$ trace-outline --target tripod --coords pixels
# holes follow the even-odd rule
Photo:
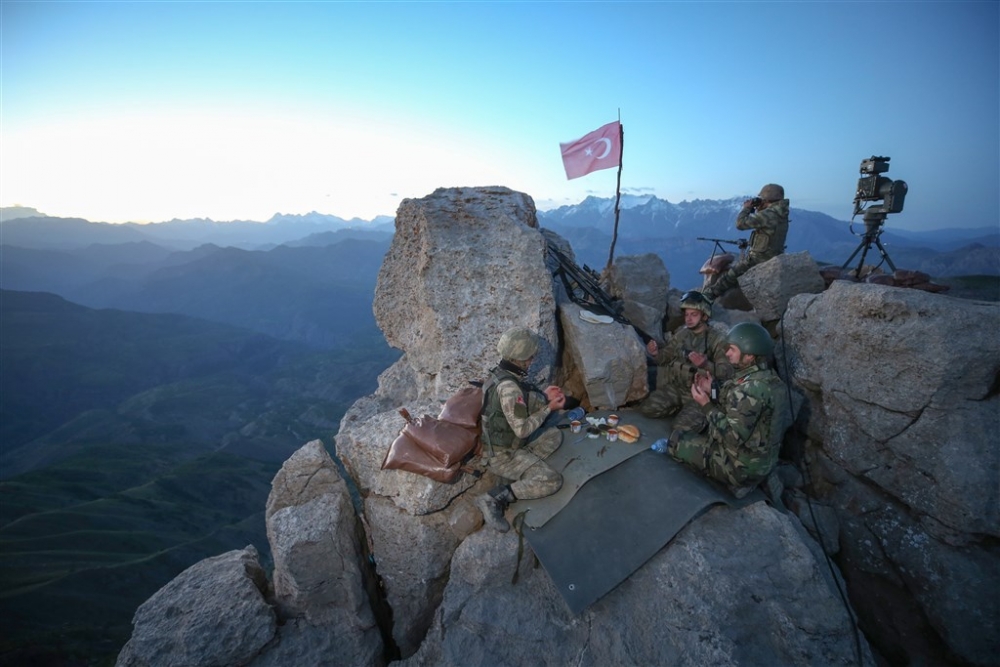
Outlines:
[[[860,260],[855,275],[860,277],[861,269],[864,264],[865,257],[873,244],[877,247],[884,262],[895,272],[896,268],[880,240],[882,229],[887,213],[869,208],[864,215],[864,220],[866,231],[859,245],[841,267],[843,269],[847,267],[858,253],[861,252]]]

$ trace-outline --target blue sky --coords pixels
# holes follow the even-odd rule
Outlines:
[[[860,161],[874,154],[892,157],[888,177],[909,183],[904,212],[890,216],[886,226],[914,229],[1000,225],[1000,15],[998,2],[159,2],[3,2],[0,74],[0,205],[29,205],[49,215],[113,222],[194,218],[266,220],[275,213],[328,213],[347,218],[394,214],[402,198],[425,196],[438,187],[504,185],[531,195],[540,209],[579,202],[588,195],[614,197],[618,170],[610,169],[567,181],[558,147],[620,117],[625,128],[622,193],[652,194],[672,202],[749,195],[769,181],[783,184],[792,205],[849,220]]]

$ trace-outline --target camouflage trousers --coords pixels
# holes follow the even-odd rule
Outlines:
[[[748,256],[738,260],[726,271],[720,275],[714,283],[702,290],[703,295],[713,301],[720,296],[729,290],[739,286],[738,278],[753,266],[761,262]]]
[[[738,488],[758,484],[760,478],[750,476],[741,462],[729,456],[723,448],[710,440],[706,434],[685,432],[675,442],[672,437],[668,452],[675,459],[690,466],[727,486],[734,491]]]
[[[668,418],[678,414],[688,404],[695,405],[690,393],[690,387],[693,380],[693,374],[683,372],[671,366],[658,367],[657,378],[657,388],[651,392],[637,407],[644,416],[657,419]]]
[[[524,500],[546,497],[555,493],[561,488],[563,481],[562,475],[544,461],[561,446],[563,435],[561,430],[554,428],[542,430],[539,436],[519,449],[496,449],[494,457],[485,457],[485,467],[492,474],[510,481],[511,490],[517,499]]]

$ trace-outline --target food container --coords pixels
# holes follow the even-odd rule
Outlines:
[[[582,425],[580,421],[575,420],[570,423],[570,429],[572,433],[578,433],[581,431]]]
[[[611,428],[606,432],[608,441],[613,442],[618,440],[618,433],[617,429]]]
[[[606,422],[609,427],[616,427],[619,423],[619,417],[613,413],[606,418]]]

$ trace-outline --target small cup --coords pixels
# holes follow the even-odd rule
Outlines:
[[[578,433],[581,431],[582,425],[580,421],[573,420],[570,425],[570,429],[572,433]]]
[[[613,442],[618,440],[618,433],[617,429],[611,428],[606,433],[608,441]]]
[[[619,417],[613,413],[606,418],[606,422],[609,427],[616,427],[619,422]]]

